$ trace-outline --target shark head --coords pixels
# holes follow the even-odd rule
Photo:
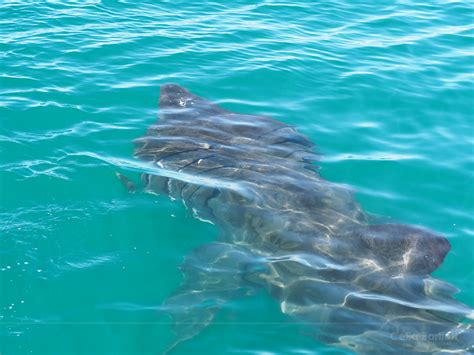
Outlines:
[[[396,224],[379,224],[375,225],[371,225],[360,228],[356,232],[364,246],[370,250],[376,260],[391,274],[405,274],[428,275],[437,269],[443,262],[451,247],[447,239],[432,232],[419,228],[406,225]]]

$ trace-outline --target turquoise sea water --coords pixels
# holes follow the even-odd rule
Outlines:
[[[324,158],[320,165],[323,178],[351,186],[365,209],[379,219],[421,225],[446,235],[453,248],[436,275],[460,288],[457,298],[474,307],[474,179],[473,8],[467,1],[270,1],[195,2],[177,1],[3,1],[0,5],[0,354],[158,354],[172,337],[169,320],[156,310],[183,278],[178,268],[187,252],[218,237],[218,229],[196,219],[180,203],[161,196],[127,193],[114,176],[123,159],[132,159],[133,143],[156,118],[159,86],[173,81],[236,112],[267,115],[295,126],[314,141]],[[304,326],[288,322],[275,301],[262,292],[251,298],[232,302],[203,333],[177,347],[175,354],[276,354],[345,353],[307,338]],[[137,181],[137,172],[126,172]]]

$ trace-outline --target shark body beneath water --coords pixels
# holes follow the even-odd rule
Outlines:
[[[146,191],[182,200],[195,216],[216,225],[221,230],[221,237],[215,242],[199,247],[186,257],[183,266],[184,282],[165,302],[163,308],[174,319],[176,338],[168,350],[172,349],[182,341],[193,337],[211,323],[216,313],[226,302],[249,295],[263,287],[279,303],[283,313],[308,324],[312,335],[319,341],[361,353],[461,353],[474,351],[474,332],[468,318],[473,318],[473,310],[452,297],[458,291],[454,286],[430,276],[442,263],[451,246],[444,237],[421,228],[399,224],[370,224],[366,214],[346,187],[323,180],[314,164],[319,158],[313,151],[313,142],[290,126],[267,117],[234,113],[193,94],[175,83],[161,86],[159,120],[149,128],[144,136],[136,140],[135,157],[171,174],[142,173],[142,181]]]

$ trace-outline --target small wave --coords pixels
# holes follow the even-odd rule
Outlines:
[[[247,194],[242,183],[230,181],[223,179],[218,179],[210,177],[194,175],[162,168],[156,165],[135,160],[102,156],[102,155],[91,152],[76,152],[72,153],[69,153],[68,156],[84,156],[99,160],[116,167],[133,171],[167,177],[177,180],[187,182],[192,184],[222,188],[241,192]]]
[[[117,255],[98,255],[89,258],[74,260],[76,261],[62,261],[62,265],[58,265],[58,269],[66,271],[68,270],[85,269],[92,268],[117,261]]]
[[[401,154],[378,152],[371,154],[341,154],[329,156],[324,157],[324,161],[329,162],[336,162],[350,160],[361,160],[390,161],[413,160],[422,160],[425,158],[421,155],[409,154]]]

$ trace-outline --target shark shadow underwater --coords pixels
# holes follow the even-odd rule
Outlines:
[[[307,325],[309,335],[323,343],[345,348],[357,353],[463,353],[474,352],[473,310],[452,297],[458,291],[454,286],[430,276],[442,263],[451,246],[444,237],[418,227],[399,224],[372,224],[348,188],[324,180],[314,164],[318,159],[310,140],[290,126],[267,117],[234,113],[193,94],[175,83],[161,86],[159,118],[141,138],[136,139],[135,157],[148,163],[153,169],[142,174],[143,190],[181,200],[197,218],[212,222],[220,229],[221,235],[217,241],[199,247],[186,257],[182,269],[185,281],[164,303],[163,308],[174,321],[175,340],[167,349],[172,350],[181,342],[198,335],[211,321],[226,302],[250,295],[262,288],[278,302],[283,313]],[[131,183],[125,177],[118,175],[130,189]]]

